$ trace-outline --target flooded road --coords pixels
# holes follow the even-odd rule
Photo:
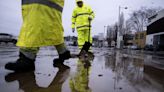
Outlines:
[[[129,54],[128,51],[116,51],[112,49],[102,48],[93,48],[93,50],[95,57],[91,59],[81,59],[75,58],[67,60],[64,63],[65,65],[58,67],[53,67],[53,59],[58,57],[56,50],[52,47],[41,48],[38,54],[35,64],[36,70],[33,72],[31,72],[16,74],[4,69],[4,65],[8,62],[15,61],[18,57],[18,48],[11,46],[8,47],[4,46],[0,46],[0,92],[164,92],[164,75],[163,66],[158,65],[155,67],[160,67],[159,69],[149,66],[150,62],[160,62],[164,61],[164,58],[154,57],[150,55],[141,54],[140,52],[136,53],[137,52],[129,51],[134,54]],[[69,47],[72,53],[78,53],[77,47]]]

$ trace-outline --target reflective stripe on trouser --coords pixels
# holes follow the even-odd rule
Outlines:
[[[79,49],[83,49],[82,48],[85,42],[88,42],[88,36],[89,38],[88,34],[89,36],[89,30],[87,29],[83,30],[79,30],[77,31],[78,33],[78,45]],[[90,33],[90,43],[92,43],[92,39],[91,32]]]
[[[55,46],[58,53],[58,54],[62,54],[67,51],[67,49],[64,43],[63,43],[59,45],[57,45]]]
[[[37,54],[39,50],[39,47],[20,47],[20,52],[23,54],[28,58],[34,60],[35,59]],[[67,51],[67,49],[64,43],[63,43],[59,45],[57,45],[55,46],[58,53],[58,54],[62,54]]]
[[[26,56],[28,58],[34,60],[36,57],[37,52],[38,54],[39,48],[37,47],[20,47],[20,52]]]

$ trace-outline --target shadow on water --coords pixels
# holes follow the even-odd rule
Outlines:
[[[9,83],[13,82],[17,80],[19,83],[19,87],[18,92],[20,92],[20,90],[23,90],[25,92],[53,92],[53,91],[57,92],[61,92],[62,90],[62,86],[66,79],[68,78],[70,70],[70,67],[69,67],[65,65],[62,65],[58,66],[59,69],[54,79],[51,83],[47,88],[38,87],[38,85],[36,83],[35,76],[34,72],[20,73],[11,73],[5,76],[5,79],[7,83]]]

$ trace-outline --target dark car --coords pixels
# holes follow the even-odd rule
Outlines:
[[[16,37],[13,36],[13,35],[5,33],[0,33],[0,44],[1,42],[8,43],[10,42],[16,44],[17,41]]]
[[[155,50],[154,49],[153,45],[146,45],[144,48],[144,50],[151,51]]]

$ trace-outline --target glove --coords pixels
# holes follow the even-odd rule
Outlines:
[[[75,32],[75,28],[72,28],[72,32],[74,33]]]
[[[90,17],[89,15],[88,20],[91,21],[92,19],[91,15]]]

